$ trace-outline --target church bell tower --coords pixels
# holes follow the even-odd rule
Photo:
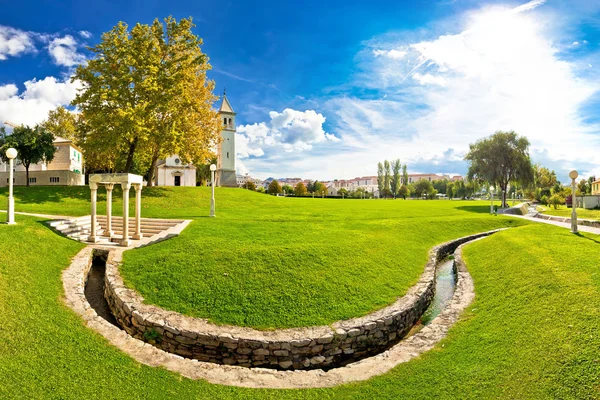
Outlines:
[[[226,92],[224,91],[221,105],[219,111],[220,119],[222,124],[221,137],[221,142],[219,146],[216,176],[216,186],[237,187],[237,183],[235,167],[235,134],[236,130],[235,119],[236,114],[230,104],[226,96]]]

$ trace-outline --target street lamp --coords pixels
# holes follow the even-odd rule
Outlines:
[[[578,231],[577,221],[576,204],[576,191],[577,187],[576,184],[576,180],[578,176],[578,171],[574,170],[569,173],[569,176],[572,180],[572,203],[571,226],[571,232],[573,233],[577,233]]]
[[[493,192],[490,188],[490,199],[491,203],[490,208],[490,214],[494,214],[494,208],[493,204],[494,200],[493,196]]]
[[[246,173],[246,188],[248,191],[248,173]]]
[[[18,154],[16,149],[10,147],[6,152],[6,156],[9,160],[9,191],[7,211],[7,224],[15,224],[14,215],[14,208],[13,185],[13,166],[14,160]]]
[[[215,177],[216,165],[211,163],[210,168],[212,179],[211,185],[212,187],[212,195],[211,200],[210,217],[215,217],[215,197],[214,193],[215,189]]]

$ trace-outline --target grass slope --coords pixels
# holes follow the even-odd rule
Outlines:
[[[193,316],[207,318],[216,323],[252,327],[263,329],[321,325],[366,314],[389,304],[415,284],[423,270],[429,249],[435,245],[459,237],[500,227],[520,225],[524,221],[472,212],[470,208],[487,210],[487,205],[472,202],[428,201],[376,201],[275,198],[241,191],[228,193],[249,201],[244,213],[222,211],[217,219],[197,219],[178,237],[155,245],[126,252],[121,269],[125,282],[143,295],[146,302]],[[251,204],[256,198],[260,207]]]
[[[62,303],[61,272],[82,245],[55,235],[34,218],[17,216],[17,226],[0,225],[0,366],[0,398],[53,399],[129,399],[134,398],[239,399],[361,399],[434,398],[438,399],[525,398],[600,398],[600,382],[598,349],[600,345],[600,276],[597,265],[600,254],[599,237],[587,234],[573,236],[565,229],[544,225],[529,225],[499,234],[468,246],[465,255],[477,289],[475,301],[443,342],[432,351],[382,376],[369,381],[330,389],[277,391],[231,388],[185,379],[160,369],[140,365],[111,346],[101,337],[85,327],[79,317]]]
[[[565,206],[559,206],[557,210],[552,207],[538,207],[538,211],[544,214],[553,215],[564,217],[571,217],[572,209]],[[590,210],[579,208],[577,208],[577,216],[581,219],[600,220],[600,210]]]

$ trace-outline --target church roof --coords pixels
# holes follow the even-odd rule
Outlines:
[[[226,94],[223,94],[222,102],[220,107],[219,112],[234,113],[235,113],[230,104],[226,96]]]

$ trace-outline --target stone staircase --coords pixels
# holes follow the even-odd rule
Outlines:
[[[60,233],[75,240],[86,242],[90,236],[91,230],[91,215],[82,217],[56,220],[49,223],[49,225]],[[113,234],[109,237],[107,230],[107,217],[99,215],[97,218],[97,234],[98,240],[97,244],[108,245],[117,245],[123,237],[123,218],[113,216],[111,222]],[[160,234],[168,230],[186,222],[186,220],[141,218],[141,231],[144,238],[151,238]],[[129,239],[135,234],[135,218],[129,218]]]

